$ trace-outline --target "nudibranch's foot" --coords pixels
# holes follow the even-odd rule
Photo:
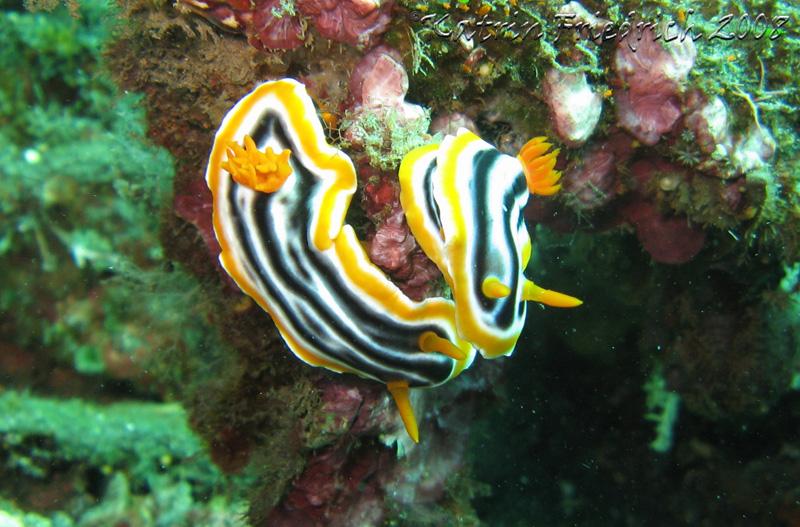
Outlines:
[[[394,399],[397,406],[407,432],[410,438],[415,442],[419,442],[419,434],[417,422],[409,398],[409,386],[407,381],[387,382],[387,387]]]
[[[576,307],[582,304],[582,301],[574,297],[565,294],[542,288],[528,280],[524,283],[523,290],[523,300],[530,300],[554,307]]]

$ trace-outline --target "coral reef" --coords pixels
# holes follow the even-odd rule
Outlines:
[[[6,8],[0,15],[0,125],[0,264],[4,278],[0,293],[1,475],[0,523],[12,525],[525,525],[640,525],[657,518],[670,525],[797,525],[800,360],[798,270],[800,259],[800,147],[795,112],[800,107],[798,9],[788,1],[676,7],[667,2],[476,0],[195,1],[122,0],[113,8],[94,0],[60,6],[45,0]],[[297,77],[318,102],[329,140],[355,160],[360,184],[348,218],[374,261],[413,299],[450,294],[439,272],[410,235],[398,197],[397,167],[406,153],[464,125],[512,156],[531,137],[546,135],[559,146],[563,188],[553,199],[532,198],[525,213],[533,244],[527,275],[585,300],[573,314],[534,308],[512,359],[483,362],[437,392],[421,391],[413,402],[424,424],[422,445],[411,445],[384,389],[365,380],[308,369],[293,358],[265,314],[220,273],[204,171],[216,127],[227,110],[259,81]],[[652,40],[657,31],[686,38]]]
[[[452,130],[453,122],[466,123],[506,151],[514,154],[530,136],[547,134],[564,142],[559,164],[564,170],[564,191],[558,201],[532,200],[528,219],[581,239],[582,252],[535,226],[533,267],[552,272],[553,262],[564,264],[563,274],[580,277],[589,298],[608,298],[608,277],[615,276],[625,283],[613,310],[618,321],[610,325],[607,309],[568,318],[569,332],[547,315],[533,326],[544,335],[521,340],[523,356],[567,343],[591,371],[593,359],[615,364],[625,357],[644,368],[624,367],[603,388],[621,415],[602,425],[633,431],[642,450],[626,458],[632,468],[648,455],[654,432],[644,413],[643,371],[656,371],[656,360],[663,364],[661,391],[672,396],[660,419],[658,448],[665,455],[686,449],[687,436],[674,429],[687,420],[712,418],[709,401],[725,400],[727,395],[698,380],[676,385],[678,371],[699,371],[692,352],[711,358],[730,342],[719,328],[719,343],[691,350],[685,343],[708,326],[725,327],[708,317],[672,319],[655,304],[657,298],[675,306],[691,292],[684,286],[667,298],[663,290],[675,281],[672,266],[692,272],[697,285],[712,264],[736,270],[738,260],[790,236],[788,224],[777,220],[777,232],[762,238],[766,218],[791,218],[784,210],[797,200],[776,185],[776,165],[786,154],[774,121],[781,107],[774,107],[769,122],[749,80],[734,86],[697,73],[710,63],[709,46],[642,42],[614,44],[590,38],[514,40],[500,31],[460,39],[441,36],[473,24],[481,16],[500,17],[518,9],[518,21],[545,23],[547,15],[577,11],[579,21],[621,23],[623,8],[597,18],[577,2],[536,11],[528,4],[425,3],[399,2],[392,21],[429,17],[412,25],[390,24],[380,42],[368,34],[359,42],[351,35],[348,44],[365,47],[366,55],[343,47],[322,47],[323,39],[341,40],[341,34],[326,33],[319,18],[313,20],[314,47],[299,46],[290,52],[253,54],[224,33],[198,40],[181,27],[190,21],[157,10],[161,29],[198,67],[181,80],[192,95],[186,102],[176,95],[175,84],[154,61],[164,43],[147,37],[152,20],[120,40],[142,57],[133,69],[120,68],[123,86],[163,95],[148,100],[152,114],[169,128],[186,112],[197,118],[177,133],[186,140],[170,149],[184,161],[177,176],[175,210],[209,242],[193,241],[195,250],[167,243],[167,252],[197,272],[209,272],[199,256],[215,252],[204,210],[209,202],[198,182],[208,138],[202,135],[217,123],[223,111],[258,80],[288,75],[300,78],[319,102],[331,138],[354,159],[360,179],[358,198],[349,218],[369,247],[369,255],[414,299],[443,293],[443,282],[408,232],[397,196],[396,165],[415,146],[436,140],[431,134]],[[251,501],[250,517],[255,523],[337,525],[358,520],[373,525],[397,515],[397,496],[407,496],[411,510],[427,498],[444,505],[450,484],[441,479],[424,490],[412,474],[441,459],[444,472],[460,466],[461,451],[443,452],[438,440],[452,436],[456,423],[429,432],[430,441],[398,463],[375,437],[393,438],[399,424],[387,409],[387,397],[361,381],[311,375],[285,361],[274,332],[263,336],[264,325],[255,310],[229,290],[230,304],[217,318],[253,375],[229,378],[224,394],[210,390],[194,408],[195,421],[211,441],[216,460],[234,470],[251,460],[262,460],[268,476]],[[554,495],[537,482],[543,499],[580,515],[592,502],[574,486],[578,473],[562,478]],[[755,400],[766,390],[785,395],[773,373],[785,369],[792,345],[784,342],[753,394]],[[762,305],[749,303],[763,285],[737,301],[735,320],[763,321]],[[607,467],[620,436],[612,432],[594,447],[581,443],[582,450],[603,453],[600,463]],[[271,403],[288,405],[295,420],[253,409],[265,403],[250,393],[264,392]],[[582,407],[576,391],[554,397],[565,406],[547,416]],[[543,351],[544,370],[562,379],[567,368]],[[540,373],[535,394],[564,394]],[[742,412],[723,410],[729,420],[755,415],[745,400]],[[453,405],[462,429],[470,419],[467,406]],[[243,51],[234,68],[217,57],[234,57],[234,50]],[[418,401],[439,414],[448,403]],[[292,405],[300,387],[315,396]],[[387,475],[409,482],[403,488],[387,485]],[[687,317],[705,308],[688,302]],[[479,514],[495,519],[480,498]],[[311,19],[301,6],[291,17]],[[426,109],[441,118],[430,127]],[[513,368],[515,372],[536,371],[537,365]],[[754,334],[765,329],[764,322],[753,322]],[[509,383],[532,383],[512,374]],[[415,460],[428,447],[435,455]],[[544,434],[532,433],[531,440],[543,442]],[[208,87],[194,77],[215,79]],[[745,371],[744,358],[731,371]],[[675,418],[677,399],[685,410]],[[236,410],[220,418],[226,406]],[[769,265],[755,272],[773,273]],[[588,372],[579,377],[592,384]]]
[[[371,488],[365,511],[386,511],[387,519],[398,514],[384,472],[390,470],[399,475],[435,464],[420,456],[410,466],[397,459],[397,448],[413,453],[387,393],[378,386],[347,376],[322,376],[289,358],[277,332],[254,304],[227,287],[210,318],[237,350],[219,349],[229,367],[215,379],[195,378],[187,396],[193,425],[209,443],[212,458],[224,471],[235,472],[260,467],[261,484],[252,489],[248,516],[255,525],[312,518],[323,524],[348,521],[360,502],[359,488]],[[201,276],[210,276],[215,262],[206,255],[215,252],[210,226],[203,214],[210,200],[201,182],[210,140],[208,130],[218,123],[223,111],[255,82],[258,70],[274,77],[284,74],[293,55],[287,54],[279,65],[275,53],[258,53],[227,38],[228,51],[220,53],[221,39],[198,40],[184,25],[194,20],[169,9],[138,14],[136,4],[129,4],[127,15],[136,21],[111,50],[121,75],[118,80],[128,89],[161,94],[147,101],[154,121],[153,138],[170,148],[180,162],[175,181],[175,212],[181,217],[164,222],[165,253]],[[403,100],[409,83],[400,54],[388,47],[379,47],[365,57],[352,49],[338,48],[335,61],[317,40],[314,48],[296,48],[293,60],[313,65],[306,75],[298,75],[321,106],[331,139],[346,144],[362,178],[363,200],[354,201],[352,222],[364,237],[381,250],[387,270],[398,254],[401,268],[416,273],[407,277],[395,271],[399,285],[418,298],[429,293],[431,279],[439,274],[433,263],[418,261],[421,255],[403,255],[402,228],[407,233],[397,199],[397,165],[404,154],[427,140],[428,112]],[[425,391],[414,400],[415,407],[451,405],[460,412],[471,413],[473,384],[463,394],[458,391],[438,402]],[[205,65],[205,72],[194,71],[176,85],[170,62],[159,62],[163,50]],[[430,483],[444,489],[460,462],[463,451],[458,450],[452,461],[431,475]],[[446,434],[459,423],[453,420],[423,430],[430,438]],[[466,494],[447,499],[468,517],[473,517]],[[320,485],[336,490],[335,503],[321,503],[316,493]],[[414,512],[421,519],[442,510],[437,502]],[[373,472],[370,455],[382,459],[380,475]],[[152,37],[154,27],[170,35],[170,42]],[[133,48],[138,59],[133,65],[128,62]],[[353,484],[337,485],[346,474]],[[238,53],[240,64],[231,64],[230,56]],[[365,521],[377,522],[380,516],[366,515]],[[192,114],[191,121],[178,116]],[[367,133],[353,134],[357,127]]]

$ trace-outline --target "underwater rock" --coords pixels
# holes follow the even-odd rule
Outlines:
[[[395,0],[298,0],[297,7],[304,16],[308,17],[315,28],[321,35],[332,40],[361,48],[372,48],[388,28],[391,21],[391,13]]]
[[[393,463],[392,454],[389,450],[370,444],[366,444],[348,453],[345,448],[330,448],[318,453],[308,460],[308,464],[302,475],[294,481],[287,497],[270,511],[266,524],[272,527],[293,527],[304,526],[345,527],[356,525],[367,527],[380,525],[386,513],[382,490],[376,474]]]
[[[444,135],[450,134],[453,135],[461,128],[465,128],[477,134],[479,133],[477,126],[469,116],[459,112],[454,112],[442,115],[433,119],[430,126],[430,134],[440,133]]]
[[[402,463],[396,464],[393,470],[386,472],[383,478],[387,493],[400,503],[409,505],[416,504],[429,504],[437,502],[444,497],[448,480],[461,470],[470,436],[472,420],[472,406],[464,403],[456,405],[436,405],[436,411],[438,416],[437,423],[440,428],[430,439],[417,445]]]
[[[585,73],[564,73],[553,67],[545,75],[542,88],[545,103],[549,106],[552,124],[560,139],[569,147],[578,147],[585,143],[594,130],[599,120],[602,109],[602,97],[588,85]]]
[[[626,133],[616,132],[589,150],[581,161],[571,163],[563,172],[562,182],[565,199],[561,204],[535,198],[531,199],[524,212],[526,219],[530,222],[543,224],[558,232],[574,232],[582,229],[581,218],[591,213],[591,231],[604,232],[626,222],[633,227],[642,246],[656,262],[670,264],[686,263],[703,248],[706,234],[699,226],[690,226],[687,215],[666,213],[662,195],[653,191],[671,192],[688,178],[680,166],[659,159],[651,160],[639,159],[628,165],[635,154],[632,140]],[[737,188],[732,188],[725,204],[733,209],[742,207],[743,199]],[[564,214],[565,207],[573,210],[574,214]]]
[[[293,11],[284,9],[282,0],[178,0],[177,5],[179,9],[186,10],[199,14],[222,29],[240,31],[246,35],[250,44],[258,50],[288,50],[296,48],[305,42],[306,34],[303,24]]]
[[[726,205],[730,213],[737,214],[741,212],[746,203],[745,192],[746,192],[745,181],[741,178],[730,180],[728,185],[725,186],[722,192],[723,203]]]
[[[722,98],[717,96],[710,100],[697,90],[692,90],[687,96],[686,105],[689,109],[685,118],[685,126],[695,135],[697,144],[702,152],[709,154],[715,154],[722,158],[728,157],[732,149],[733,139],[728,108]]]
[[[324,37],[360,48],[371,48],[379,42],[381,36],[389,27],[394,0],[298,0],[295,5],[279,0],[178,0],[176,5],[180,10],[194,12],[222,29],[237,31],[246,35],[250,44],[258,50],[292,50],[307,42],[309,23]]]
[[[634,195],[634,200],[621,210],[622,216],[635,228],[637,237],[645,250],[659,263],[674,264],[686,263],[702,249],[706,234],[702,229],[690,226],[686,217],[682,215],[664,215],[644,192],[646,184],[660,174],[681,173],[679,168],[660,160],[650,161],[641,160],[632,165],[631,172],[640,185]]]
[[[411,233],[405,218],[405,214],[399,200],[399,190],[396,173],[377,170],[369,166],[364,166],[359,176],[366,182],[364,186],[364,204],[366,215],[372,222],[367,231],[366,240],[369,256],[372,262],[383,270],[402,291],[411,299],[420,301],[427,297],[432,281],[441,277],[441,273],[434,263],[424,253]]]
[[[756,122],[749,127],[746,134],[738,139],[734,147],[732,158],[734,167],[736,167],[738,174],[744,174],[762,168],[770,162],[776,151],[776,143],[768,129],[764,126]]]
[[[791,305],[782,291],[754,292],[751,284],[743,282],[727,271],[712,269],[706,272],[704,282],[695,284],[674,299],[666,312],[677,318],[676,331],[673,342],[667,349],[670,388],[678,392],[689,411],[712,420],[725,420],[763,415],[777,402],[780,397],[791,390],[792,362],[795,356],[794,334],[786,329],[785,323],[797,314],[784,310]]]
[[[407,120],[415,120],[424,116],[424,111],[420,106],[407,103],[404,100],[409,88],[409,79],[403,64],[401,54],[396,50],[388,46],[383,45],[374,49],[368,54],[356,65],[350,78],[351,107],[356,114],[363,114],[365,110],[372,110],[384,114],[391,109],[397,111],[400,118]]]
[[[702,249],[705,239],[705,231],[689,227],[686,216],[666,216],[660,212],[653,206],[642,205],[636,209],[636,213],[630,212],[628,218],[636,230],[637,237],[645,250],[658,262],[668,264],[679,264],[686,263]]]
[[[247,466],[251,459],[252,453],[254,447],[252,439],[247,433],[232,425],[225,425],[216,430],[214,436],[209,440],[208,444],[209,454],[214,464],[227,474],[233,474],[242,470]]]
[[[213,261],[217,262],[217,255],[222,251],[214,233],[212,217],[213,206],[211,192],[203,180],[197,180],[190,183],[187,193],[175,196],[173,205],[175,213],[185,220],[193,224],[198,230],[206,246],[209,255]],[[226,273],[221,273],[225,278],[229,278]],[[232,280],[228,280],[229,284],[233,284]]]
[[[289,526],[348,527],[353,525],[376,527],[386,520],[387,511],[398,506],[411,507],[419,504],[433,509],[445,496],[445,490],[462,468],[469,437],[476,392],[489,390],[500,374],[500,367],[490,366],[479,376],[469,371],[441,389],[435,398],[430,391],[416,391],[414,405],[437,417],[423,423],[426,440],[415,444],[407,437],[390,397],[381,386],[364,379],[330,377],[324,374],[316,375],[313,383],[324,405],[300,445],[314,450],[301,474],[292,482],[285,497],[268,512],[266,525],[277,527]]]
[[[635,51],[629,47],[629,43],[620,41],[615,56],[615,67],[624,88],[614,89],[617,117],[621,126],[646,145],[655,145],[665,133],[671,132],[682,114],[680,95],[683,90],[682,86],[694,64],[697,53],[692,39],[688,38],[681,43],[677,40],[667,43],[656,41],[651,38],[643,38],[638,44]]]
[[[571,163],[563,173],[562,182],[563,188],[568,204],[574,208],[582,210],[592,210],[600,208],[609,203],[619,190],[620,184],[620,175],[617,168],[618,164],[627,162],[633,153],[632,140],[625,133],[616,133],[595,146],[579,161]]]
[[[314,417],[313,431],[308,433],[306,444],[312,448],[328,445],[339,437],[345,435],[349,437],[378,435],[384,433],[392,434],[402,432],[403,424],[385,390],[379,385],[373,382],[349,377],[345,379],[331,378],[316,372],[312,380],[314,388],[319,391],[323,407]]]

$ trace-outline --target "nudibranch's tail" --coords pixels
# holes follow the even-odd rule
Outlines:
[[[408,381],[387,382],[387,387],[394,399],[397,406],[407,432],[413,441],[419,442],[419,434],[417,422],[409,398],[409,385]]]
[[[523,165],[523,170],[530,193],[547,196],[555,193],[562,187],[558,182],[562,174],[554,169],[559,149],[546,153],[552,145],[546,141],[547,137],[538,137],[532,139],[525,144],[517,157]]]

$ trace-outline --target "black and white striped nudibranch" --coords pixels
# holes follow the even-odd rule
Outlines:
[[[454,302],[438,297],[416,302],[405,296],[368,258],[352,227],[343,222],[356,186],[356,174],[349,156],[327,144],[314,104],[301,83],[290,79],[263,83],[231,109],[218,129],[205,177],[213,195],[214,229],[222,249],[219,260],[238,286],[270,314],[290,350],[303,361],[338,372],[349,372],[386,383],[398,406],[410,437],[419,440],[416,421],[408,397],[409,388],[434,386],[451,379],[471,364],[475,352],[456,330]]]
[[[455,136],[448,134],[440,145],[426,146],[411,152],[403,160],[400,168],[401,200],[410,228],[423,250],[437,265],[451,288],[456,307],[456,320],[459,336],[474,345],[486,358],[512,354],[525,321],[527,299],[554,306],[569,307],[580,305],[581,301],[566,295],[543,289],[526,278],[523,273],[531,257],[531,242],[522,213],[531,192],[548,196],[559,189],[560,172],[553,170],[558,151],[547,153],[551,145],[541,137],[529,141],[516,158],[502,153],[463,127]]]

